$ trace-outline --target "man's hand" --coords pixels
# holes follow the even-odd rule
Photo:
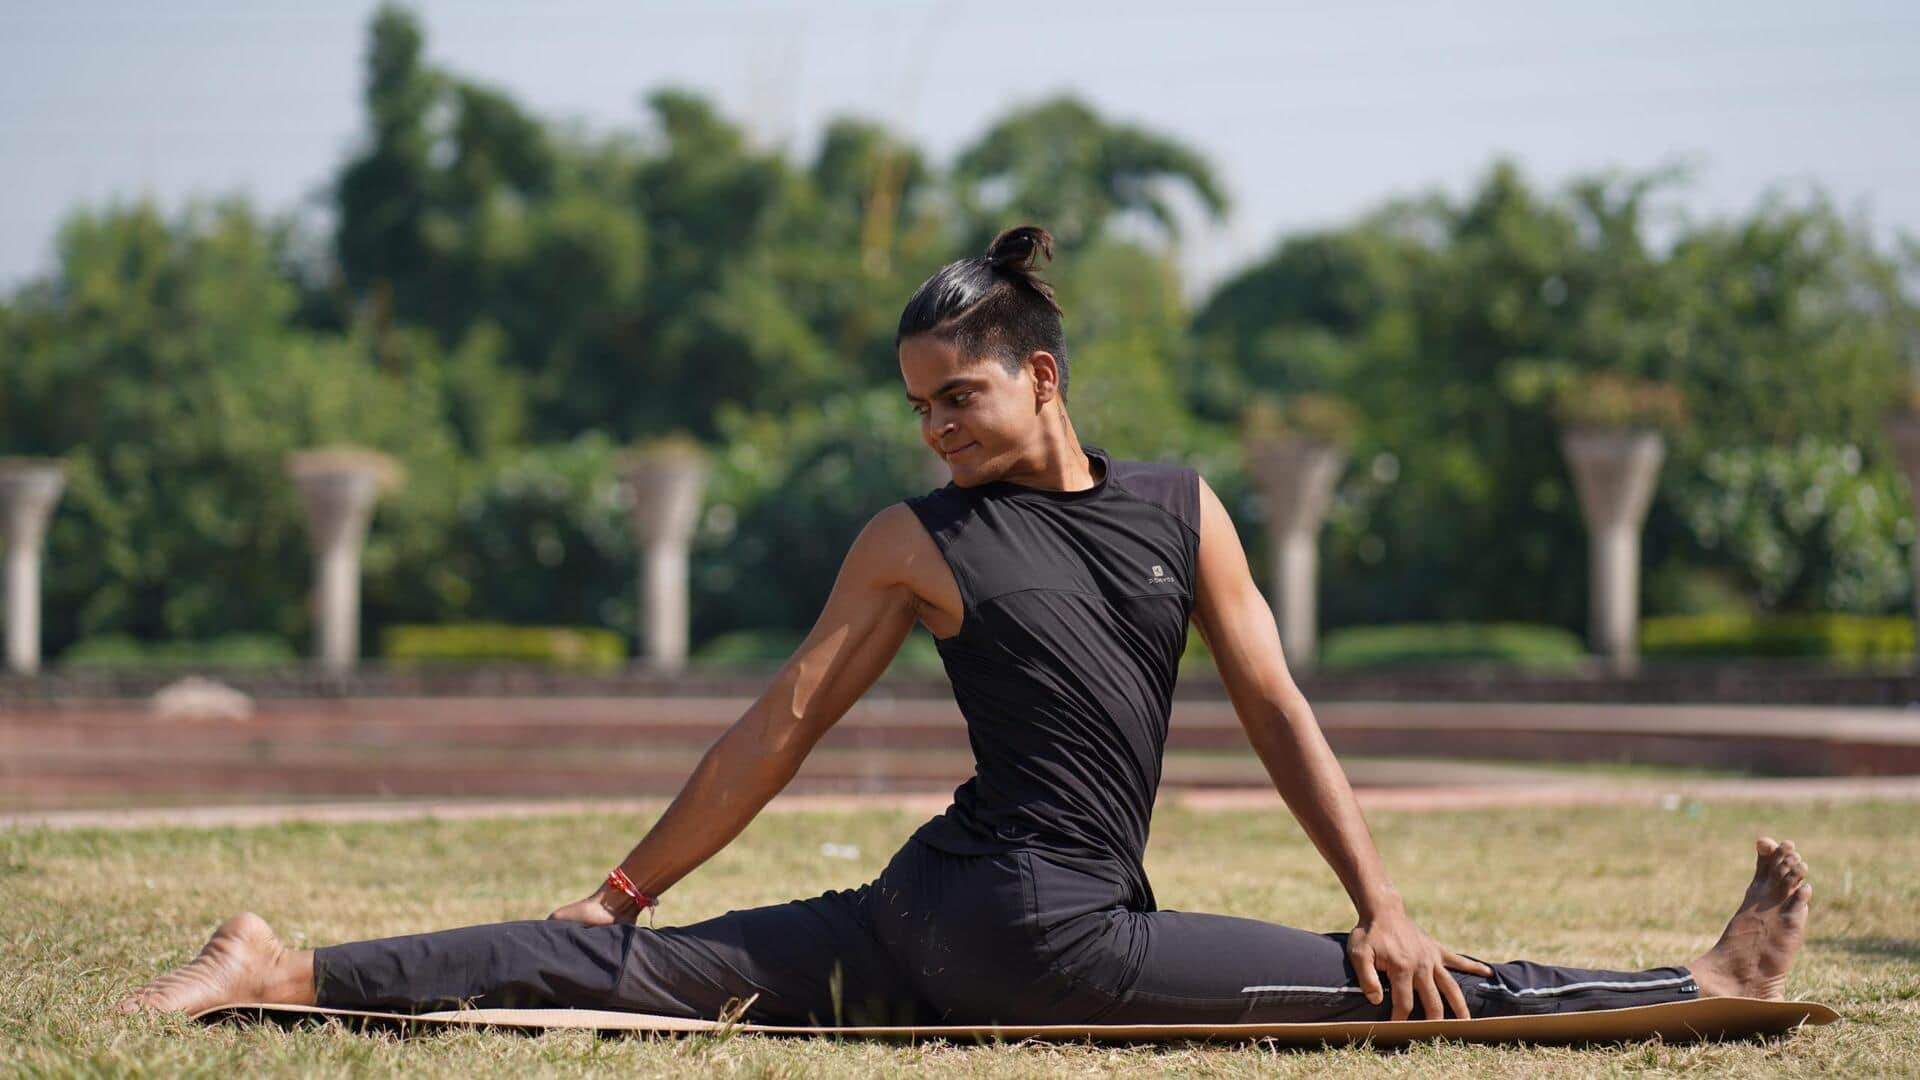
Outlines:
[[[611,904],[604,887],[584,899],[562,906],[549,915],[549,919],[571,921],[591,926],[602,926],[622,922],[632,923],[636,921],[637,912],[623,917]],[[625,906],[633,906],[629,901]]]
[[[1492,970],[1485,965],[1459,955],[1435,942],[1397,907],[1360,922],[1348,937],[1348,952],[1360,986],[1373,1005],[1383,1000],[1379,972],[1386,972],[1392,993],[1392,1020],[1408,1019],[1416,993],[1422,1005],[1425,1019],[1442,1019],[1446,1014],[1442,1001],[1449,1003],[1455,1016],[1464,1019],[1471,1017],[1464,995],[1455,981],[1446,972],[1447,968],[1490,977]]]

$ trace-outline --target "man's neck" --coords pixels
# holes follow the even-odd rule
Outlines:
[[[1080,491],[1096,486],[1101,478],[1096,472],[1097,464],[1085,451],[1068,417],[1062,412],[1057,415],[1057,420],[1044,426],[1039,455],[1045,465],[1032,470],[1007,474],[1003,479],[1020,485],[1062,491]]]

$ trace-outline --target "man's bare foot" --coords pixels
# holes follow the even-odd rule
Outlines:
[[[1786,976],[1802,945],[1810,907],[1811,885],[1806,883],[1808,868],[1790,841],[1782,843],[1764,837],[1757,840],[1757,869],[1743,900],[1716,945],[1689,966],[1704,996],[1737,996],[1782,1001]]]
[[[157,978],[119,1003],[119,1011],[130,1014],[140,1010],[194,1014],[219,1005],[245,1002],[312,1003],[312,952],[286,950],[265,921],[248,911],[224,921],[194,960]]]

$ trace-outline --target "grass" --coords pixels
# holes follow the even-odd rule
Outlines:
[[[1369,767],[1396,767],[1393,787],[1407,783],[1405,768],[1428,764],[1435,767],[1435,779],[1444,783],[1473,782],[1448,780],[1444,771],[1453,767],[1509,772],[1515,781],[1548,782],[1560,779],[1680,782],[1748,778],[1755,774],[1741,769],[1721,766],[1655,764],[1628,759],[1580,761],[1479,757],[1420,757],[1342,753],[1339,758],[1361,784]],[[0,787],[0,814],[32,814],[45,811],[144,809],[203,806],[353,802],[416,802],[437,796],[414,794],[388,796],[353,793],[262,793],[245,791],[210,792],[200,788],[65,793],[52,803],[44,793],[23,789],[10,792]],[[1265,788],[1270,782],[1260,762],[1247,747],[1169,751],[1162,758],[1172,776],[1183,766],[1205,769],[1215,780],[1222,774],[1234,776],[1247,787]],[[572,758],[606,758],[608,751],[583,748],[576,751],[543,751],[541,761],[548,764]],[[959,761],[961,777],[971,770],[970,751],[940,751]],[[928,793],[944,796],[951,791],[952,784],[930,784]],[[698,752],[688,757],[689,769]]]
[[[1678,812],[1624,808],[1373,814],[1374,834],[1416,918],[1441,941],[1476,954],[1627,968],[1682,962],[1711,942],[1751,872],[1750,840],[1759,827],[1796,839],[1813,864],[1817,892],[1809,944],[1788,992],[1833,1004],[1848,1021],[1771,1042],[1574,1049],[1429,1045],[1393,1052],[1185,1044],[1161,1047],[840,1043],[733,1037],[598,1039],[580,1032],[537,1036],[465,1031],[410,1039],[341,1030],[201,1027],[173,1018],[119,1018],[110,1005],[139,982],[190,957],[219,919],[242,907],[259,911],[293,944],[307,945],[538,915],[585,892],[646,822],[588,818],[122,831],[0,831],[0,1075],[241,1075],[381,1073],[664,1076],[1017,1075],[1615,1075],[1695,1071],[1829,1077],[1913,1072],[1920,1024],[1920,806],[1909,803],[1809,804],[1780,807],[1688,804]],[[1158,815],[1148,865],[1163,906],[1256,916],[1318,929],[1347,929],[1352,914],[1330,872],[1286,816],[1168,809]],[[870,879],[919,818],[904,813],[772,813],[669,894],[664,917],[680,922]],[[858,859],[822,857],[825,842],[858,845]]]

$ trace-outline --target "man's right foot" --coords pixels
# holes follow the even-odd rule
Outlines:
[[[1808,869],[1790,841],[1782,843],[1763,837],[1757,841],[1757,869],[1741,904],[1715,946],[1689,966],[1704,996],[1735,996],[1782,1001],[1786,976],[1802,945],[1810,907],[1811,886],[1806,882]]]
[[[221,1005],[246,1002],[311,1003],[311,963],[308,954],[289,954],[265,921],[248,911],[224,921],[194,960],[157,978],[119,1003],[120,1012],[131,1014],[140,1010],[194,1014]],[[304,996],[298,978],[301,959],[306,959],[307,983]]]

